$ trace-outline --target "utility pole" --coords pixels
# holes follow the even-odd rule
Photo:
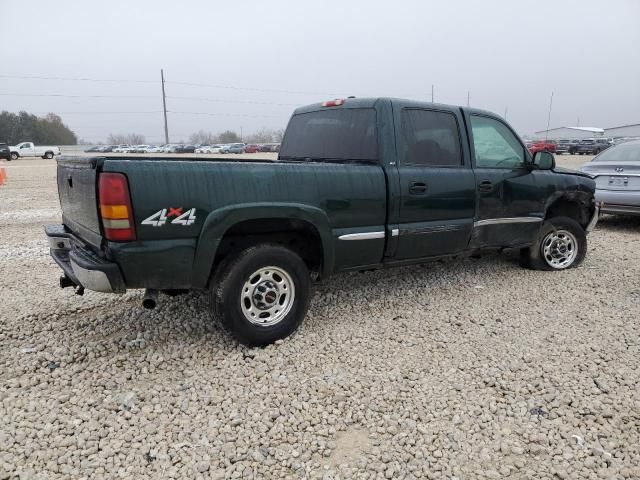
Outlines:
[[[471,106],[470,105],[470,93],[468,90],[467,99],[467,107]]]
[[[432,83],[431,94],[431,102],[434,103],[434,86]]]
[[[553,91],[551,94],[550,100],[550,104],[549,108],[548,117],[547,128],[545,134],[545,143],[547,140],[548,134],[550,126],[550,121],[552,108],[553,96]]]
[[[578,116],[577,119],[577,125],[575,126],[579,127],[580,125],[580,120]]]
[[[167,118],[166,98],[165,89],[165,83],[163,69],[161,69],[162,96],[163,102],[164,123],[165,139],[165,143],[169,145],[169,138]]]
[[[507,119],[507,115],[508,109],[509,108],[505,107],[504,117],[505,121]]]
[[[242,143],[243,140],[243,128],[244,127],[240,126],[240,137]]]

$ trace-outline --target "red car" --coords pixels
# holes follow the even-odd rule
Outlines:
[[[260,147],[258,145],[254,144],[249,144],[244,147],[244,152],[247,153],[256,153],[260,151]]]
[[[539,151],[545,151],[555,153],[556,149],[556,145],[555,142],[550,141],[537,141],[527,145],[528,149],[531,154],[534,154]]]

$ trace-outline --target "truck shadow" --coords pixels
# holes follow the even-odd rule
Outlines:
[[[622,215],[615,215],[603,214],[600,218],[596,227],[596,231],[600,229],[606,229],[611,231],[635,233],[640,233],[640,216]]]

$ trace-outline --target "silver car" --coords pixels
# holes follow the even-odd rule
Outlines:
[[[580,167],[582,171],[594,177],[596,184],[596,201],[601,203],[600,212],[615,214],[631,214],[640,215],[640,140],[635,140],[616,145],[605,150],[588,163]]]

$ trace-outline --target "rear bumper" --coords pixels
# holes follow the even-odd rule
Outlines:
[[[51,256],[63,271],[65,276],[75,284],[90,290],[108,293],[124,293],[127,289],[118,265],[100,257],[94,252],[80,243],[63,225],[46,225],[45,230],[49,243]]]
[[[596,200],[603,205],[601,205],[601,213],[618,214],[640,215],[640,192],[597,190],[596,193]]]

